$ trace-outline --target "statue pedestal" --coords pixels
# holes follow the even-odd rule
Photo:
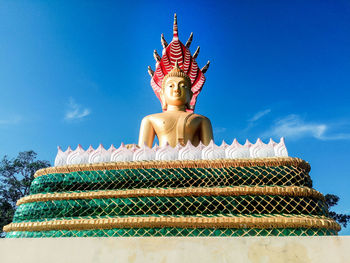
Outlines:
[[[96,263],[123,262],[141,263],[154,262],[170,263],[181,262],[250,262],[254,263],[271,262],[309,262],[326,263],[350,262],[350,236],[340,236],[334,237],[329,236],[325,237],[230,237],[226,238],[204,237],[187,238],[177,237],[165,237],[109,238],[70,238],[6,239],[0,240],[1,262],[28,262],[32,263],[47,262],[54,263],[63,262],[67,263],[72,262]]]

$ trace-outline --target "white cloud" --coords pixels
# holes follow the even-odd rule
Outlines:
[[[86,108],[83,108],[81,105],[77,104],[73,98],[71,98],[70,97],[67,111],[66,111],[64,119],[70,121],[74,120],[78,120],[82,119],[87,116],[91,113],[90,109]]]
[[[11,118],[5,119],[0,119],[0,125],[6,126],[7,125],[12,125],[20,123],[22,119],[22,117],[18,115],[14,115],[16,116],[12,116]]]
[[[243,132],[247,132],[249,130],[253,127],[257,125],[257,123],[256,122],[264,116],[270,113],[271,111],[271,109],[266,109],[255,113],[251,118],[247,120],[247,126],[243,131]]]
[[[313,137],[320,140],[333,140],[350,139],[350,133],[342,133],[332,134],[328,131],[332,128],[332,125],[321,123],[307,123],[297,115],[291,114],[284,118],[277,121],[268,131],[264,132],[262,136],[265,137],[275,136],[278,137],[287,137],[290,139],[299,139],[303,137]]]
[[[267,110],[260,111],[254,114],[253,117],[248,120],[248,122],[254,122],[260,119],[264,116],[270,113],[271,111],[271,109],[265,109]]]

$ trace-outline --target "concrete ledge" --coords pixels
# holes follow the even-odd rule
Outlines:
[[[199,237],[193,238],[171,237],[106,238],[72,238],[28,239],[0,239],[0,246],[1,262],[24,262],[74,263],[78,262],[91,263],[128,262],[132,263],[159,262],[165,263],[182,262],[248,262],[257,263],[298,262],[337,263],[350,262],[350,236],[343,236],[339,237],[243,237],[213,238]]]

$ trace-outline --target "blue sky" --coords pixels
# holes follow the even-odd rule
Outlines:
[[[220,143],[223,139],[230,144],[235,137],[242,144],[247,138],[254,142],[260,136],[266,143],[270,137],[277,140],[284,135],[290,156],[299,157],[310,162],[312,168],[311,173],[315,188],[323,193],[333,193],[342,197],[336,211],[350,213],[350,170],[349,166],[350,128],[350,1],[342,1],[169,1],[1,1],[0,2],[0,156],[7,155],[14,157],[20,151],[32,149],[38,153],[40,158],[53,162],[59,144],[63,149],[70,145],[75,148],[79,142],[83,147],[126,143],[137,143],[140,122],[143,116],[160,111],[160,105],[151,88],[146,66],[155,64],[152,54],[154,49],[161,53],[160,33],[164,33],[167,40],[171,42],[173,13],[178,13],[179,37],[185,43],[190,33],[195,32],[191,47],[192,53],[199,44],[201,48],[197,61],[201,67],[210,59],[211,65],[206,75],[207,81],[198,100],[196,112],[210,118],[214,129],[215,142]],[[350,234],[350,227],[340,233]]]

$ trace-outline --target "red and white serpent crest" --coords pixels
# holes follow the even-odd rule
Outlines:
[[[171,42],[167,44],[162,34],[162,44],[163,46],[162,57],[159,56],[155,50],[154,55],[157,62],[155,73],[149,66],[149,72],[152,78],[151,81],[151,85],[157,97],[161,102],[160,96],[160,92],[162,88],[162,84],[163,78],[174,68],[176,61],[179,67],[188,75],[191,80],[191,89],[193,94],[188,111],[193,112],[196,102],[198,96],[205,82],[205,78],[204,74],[209,66],[209,62],[200,70],[195,60],[198,54],[199,47],[192,57],[189,47],[191,43],[192,39],[192,33],[185,46],[180,42],[178,36],[178,31],[176,14],[175,14],[173,30],[173,38]]]

